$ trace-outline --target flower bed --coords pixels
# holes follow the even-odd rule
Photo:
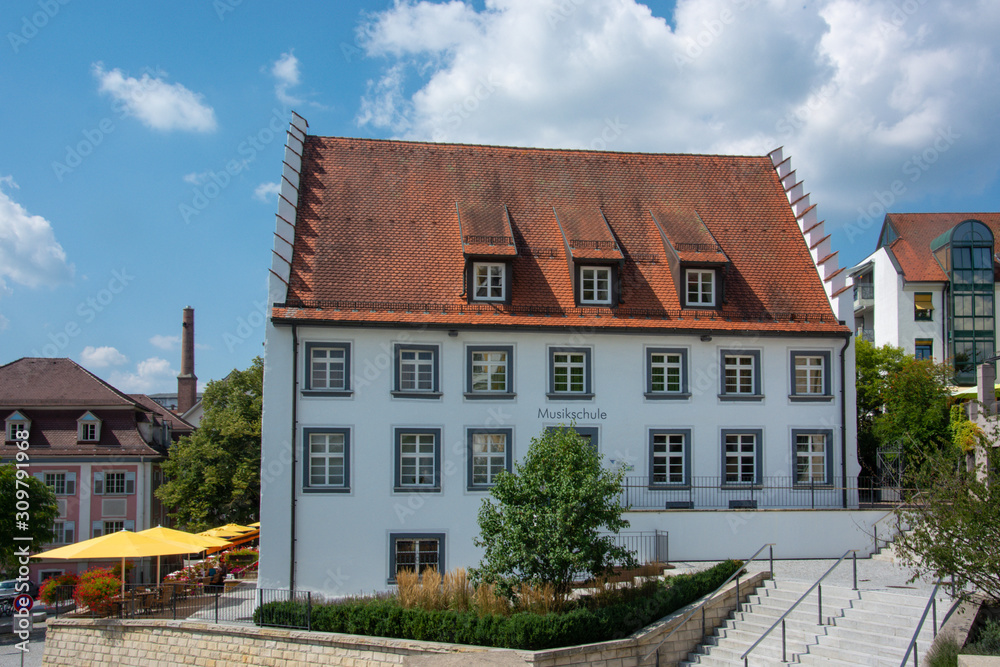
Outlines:
[[[496,597],[473,591],[468,609],[428,609],[417,606],[405,606],[398,595],[382,598],[360,598],[332,604],[307,604],[285,601],[268,603],[255,610],[254,619],[257,624],[307,627],[320,631],[532,650],[568,646],[624,637],[713,591],[744,564],[738,561],[727,561],[700,573],[671,577],[665,582],[653,582],[624,592],[616,589],[574,600],[562,612],[538,613],[543,611],[496,609]],[[478,604],[477,598],[492,600],[487,604]]]

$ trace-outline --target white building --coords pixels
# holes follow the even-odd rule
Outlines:
[[[976,380],[975,362],[993,356],[996,346],[996,323],[994,313],[996,298],[996,269],[994,234],[1000,229],[1000,213],[945,213],[905,214],[893,213],[886,216],[875,252],[853,268],[855,325],[860,335],[880,346],[889,344],[900,347],[917,357],[954,362],[957,384],[972,385]]]
[[[271,314],[266,335],[264,392],[261,585],[343,594],[385,588],[399,567],[468,567],[478,563],[476,515],[494,476],[524,456],[531,439],[547,428],[573,422],[612,466],[627,465],[632,531],[670,531],[670,557],[746,556],[766,541],[779,541],[779,556],[837,555],[865,540],[857,515],[853,337],[832,310],[830,293],[847,290],[807,197],[790,205],[786,190],[801,187],[780,157],[661,155],[450,145],[305,136],[306,121],[295,119],[289,135],[270,283]]]

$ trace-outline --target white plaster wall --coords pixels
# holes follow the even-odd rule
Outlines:
[[[798,558],[838,558],[849,549],[858,549],[858,557],[869,556],[873,551],[873,524],[885,516],[885,510],[823,510],[807,511],[785,510],[759,510],[740,512],[694,512],[682,511],[660,512],[633,512],[628,514],[632,530],[650,531],[656,529],[669,531],[669,558],[673,561],[700,560],[714,560],[727,558],[746,559],[765,543],[774,543],[775,559]],[[884,533],[887,529],[882,525],[880,529]],[[767,550],[762,555],[767,558]]]
[[[648,454],[647,432],[650,427],[680,427],[692,429],[692,475],[719,476],[721,472],[721,427],[762,428],[764,442],[763,475],[792,475],[791,428],[822,428],[833,430],[834,475],[840,477],[841,423],[839,355],[845,338],[817,338],[717,336],[705,343],[696,336],[667,336],[591,333],[460,331],[456,338],[443,331],[409,331],[299,326],[300,351],[308,341],[350,342],[354,394],[351,398],[299,397],[297,419],[296,587],[337,595],[386,588],[390,532],[445,533],[446,539],[445,568],[476,565],[481,553],[471,542],[478,533],[476,514],[486,493],[466,490],[466,427],[501,426],[513,428],[513,459],[523,459],[532,437],[559,421],[539,416],[539,409],[600,411],[606,418],[578,421],[577,426],[598,426],[603,457],[635,466],[629,475],[646,475]],[[290,529],[291,330],[268,325],[265,361],[261,515],[262,524],[261,586],[288,586],[291,533]],[[351,428],[351,491],[345,494],[302,493],[302,429],[319,426]],[[393,493],[393,428],[399,426],[442,428],[442,490],[438,493]],[[516,400],[472,401],[463,398],[467,344],[514,344]],[[441,400],[391,398],[393,342],[440,344]],[[553,344],[592,347],[594,399],[587,401],[548,400],[545,395],[548,380],[547,347]],[[688,348],[691,398],[685,401],[645,401],[645,346]],[[719,400],[719,350],[737,348],[762,350],[763,402],[724,402]],[[802,403],[789,401],[791,350],[829,350],[834,402]],[[857,474],[853,381],[847,384],[848,474]],[[853,344],[847,349],[848,379],[853,379]],[[810,513],[796,514],[802,524],[817,523]],[[305,363],[302,351],[298,356],[300,383]],[[697,516],[727,515],[731,512],[700,512]],[[701,539],[701,531],[693,531],[690,539]]]
[[[900,294],[902,287],[902,278],[897,272],[889,257],[885,248],[881,248],[871,256],[874,263],[873,271],[874,295],[874,327],[875,345],[880,346],[888,344],[899,346],[901,308],[900,301]],[[912,319],[912,302],[910,308],[910,319]]]
[[[944,283],[906,283],[899,293],[899,318],[898,341],[897,346],[902,347],[908,354],[915,354],[915,339],[933,339],[933,348],[934,358],[939,361],[943,360],[946,356],[942,336],[942,327],[944,288]],[[924,293],[931,292],[934,311],[932,321],[918,321],[914,319],[915,297],[916,292]]]

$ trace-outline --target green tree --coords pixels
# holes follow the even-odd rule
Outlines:
[[[896,514],[901,524],[911,528],[897,536],[896,547],[903,560],[915,573],[946,579],[954,578],[960,589],[969,587],[1000,601],[1000,485],[986,473],[1000,466],[1000,451],[995,447],[985,447],[985,463],[971,470],[966,464],[965,454],[956,448],[929,454],[923,465],[913,472],[909,485],[922,489],[912,502],[897,509]]]
[[[199,427],[192,435],[182,438],[171,447],[167,460],[162,464],[166,482],[157,489],[156,495],[171,510],[170,515],[184,529],[195,531],[230,522],[241,523],[257,521],[259,513],[263,361],[258,356],[247,370],[233,372],[223,380],[209,382],[203,395],[204,416]]]
[[[53,527],[59,512],[55,495],[50,488],[23,469],[17,469],[14,464],[0,465],[0,535],[4,536],[0,543],[0,571],[17,574],[18,564],[17,550],[24,546],[36,553],[44,546],[50,544],[55,538]],[[23,540],[13,541],[13,536],[28,536],[32,541]],[[18,508],[19,503],[28,503],[26,513],[23,504]]]
[[[858,452],[863,468],[873,472],[876,468],[876,453],[881,446],[902,441],[906,457],[918,460],[923,456],[923,449],[929,447],[936,449],[951,439],[949,410],[950,398],[948,387],[951,371],[948,366],[927,360],[917,360],[900,348],[887,345],[876,347],[870,342],[858,339],[856,350],[856,377],[858,433]]]
[[[488,498],[483,501],[478,518],[481,533],[474,543],[486,549],[479,568],[469,570],[474,581],[492,584],[509,597],[520,582],[554,585],[557,603],[565,599],[574,576],[584,574],[596,577],[612,572],[617,567],[636,567],[635,557],[628,549],[615,545],[611,535],[630,525],[621,515],[627,509],[618,502],[624,470],[612,471],[603,468],[598,453],[573,428],[548,429],[532,441],[523,463],[515,464],[514,473],[501,472]]]

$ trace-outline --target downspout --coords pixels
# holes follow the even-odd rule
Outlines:
[[[291,487],[290,524],[291,529],[290,550],[290,566],[289,587],[291,591],[295,590],[296,507],[296,472],[297,468],[296,457],[297,411],[297,358],[298,354],[297,333],[297,328],[294,323],[292,327],[293,347],[293,363],[291,425]]]
[[[848,506],[847,475],[846,454],[847,450],[846,433],[846,368],[845,353],[847,348],[851,343],[853,333],[847,335],[845,339],[845,343],[840,352],[840,367],[841,419],[841,461],[843,485],[842,490],[842,505],[845,510]]]

